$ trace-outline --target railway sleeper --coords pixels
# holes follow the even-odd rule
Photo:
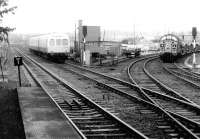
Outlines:
[[[171,137],[179,137],[181,136],[177,133],[178,132],[174,130],[171,126],[167,125],[161,125],[157,126],[157,127],[165,132],[166,132],[167,135]]]
[[[183,105],[182,108],[176,107],[178,108],[174,108],[174,111],[176,111],[184,113],[191,113],[192,110],[191,109],[189,110],[183,108]],[[195,112],[195,111],[194,110],[194,112]]]
[[[175,138],[173,137],[177,138],[180,138],[180,135],[176,133],[169,133],[168,136]]]
[[[116,127],[112,128],[108,128],[94,129],[80,129],[82,133],[83,132],[85,134],[103,134],[101,133],[108,134],[116,133],[114,134],[119,133],[125,133],[119,128],[114,128]]]
[[[187,116],[185,117],[190,117],[190,119],[193,119],[200,120],[200,116],[195,114],[195,113],[188,112],[176,111],[172,111],[179,114],[180,115]]]
[[[62,109],[63,110],[71,110],[72,108],[67,105],[65,103],[63,104],[59,104],[59,105]]]
[[[99,119],[104,120],[106,118],[104,117],[95,117],[89,116],[91,117],[87,116],[89,117],[73,117],[70,119],[75,120],[86,120]]]
[[[105,138],[109,137],[109,139],[112,138],[113,139],[117,139],[121,138],[124,139],[124,137],[128,136],[124,133],[112,133],[110,134],[88,134],[86,135],[88,139],[89,138],[93,138],[91,139],[96,138],[100,138],[104,137]]]
[[[103,125],[101,124],[106,125],[110,125],[114,123],[108,120],[105,120],[99,119],[97,120],[87,120],[89,121],[77,120],[73,122],[76,123],[78,125],[86,124],[87,125]]]
[[[82,111],[78,111],[74,112],[75,111],[69,111],[68,114],[71,115],[77,115],[83,113],[86,115],[93,115],[98,114],[100,113],[96,111],[86,112]]]
[[[72,107],[72,106],[68,101],[64,100],[62,101],[64,102],[60,102],[58,103],[61,108],[64,109],[70,109],[71,111]]]
[[[175,132],[175,130],[173,129],[164,129],[164,132],[169,132],[167,133],[171,132]]]
[[[200,117],[197,115],[192,114],[194,113],[186,113],[174,112],[176,113],[187,118],[191,119],[191,120],[200,122]]]
[[[163,120],[164,121],[157,121],[157,124],[160,126],[165,126],[169,124]]]
[[[101,124],[97,125],[95,124],[92,124],[88,125],[82,125],[78,126],[82,129],[84,128],[87,129],[98,129],[111,128],[117,127],[117,125],[115,124]]]
[[[102,114],[94,114],[90,115],[92,114],[87,115],[86,113],[80,113],[76,115],[74,114],[67,114],[71,117],[69,118],[82,118],[80,119],[85,118],[93,118],[102,116]]]
[[[158,115],[156,113],[151,110],[150,110],[143,108],[138,108],[139,111],[143,114],[153,114]]]
[[[83,110],[85,109],[78,110],[80,109],[70,110],[64,110],[67,114],[68,112],[71,113],[86,113],[95,112],[97,110],[93,109],[88,109],[90,108],[87,109]]]
[[[66,113],[70,112],[74,111],[73,112],[85,113],[87,113],[83,111],[86,110],[90,109],[89,108],[85,107],[83,108],[82,106],[82,109],[81,109],[75,105],[72,105],[72,107],[67,106],[69,105],[64,104],[59,106],[61,106],[61,107]],[[81,110],[82,110],[82,111],[81,112]]]

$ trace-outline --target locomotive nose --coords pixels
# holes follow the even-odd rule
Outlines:
[[[171,45],[171,44],[172,43],[168,42],[166,43],[166,47],[164,48],[169,49],[170,49]]]

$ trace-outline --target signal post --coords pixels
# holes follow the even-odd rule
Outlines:
[[[23,65],[22,57],[17,56],[19,57],[14,57],[14,66],[17,66],[18,68],[18,72],[19,82],[20,88],[21,86],[21,79],[20,70],[20,66]]]

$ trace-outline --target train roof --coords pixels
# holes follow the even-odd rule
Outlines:
[[[180,41],[180,38],[177,36],[173,34],[167,34],[163,36],[160,38],[160,41],[167,40],[171,40]]]
[[[58,38],[60,37],[64,38],[68,38],[69,40],[69,35],[68,35],[64,33],[50,33],[52,34],[47,34],[35,36],[30,38],[30,39],[34,39],[45,38],[56,38],[54,37]]]

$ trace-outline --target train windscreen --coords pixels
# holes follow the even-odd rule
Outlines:
[[[54,39],[50,39],[49,45],[51,46],[55,46],[55,40]]]
[[[63,45],[61,43],[61,39],[56,39],[56,45],[58,46]]]
[[[68,40],[67,39],[63,39],[63,45],[66,45],[64,46],[68,45]]]

